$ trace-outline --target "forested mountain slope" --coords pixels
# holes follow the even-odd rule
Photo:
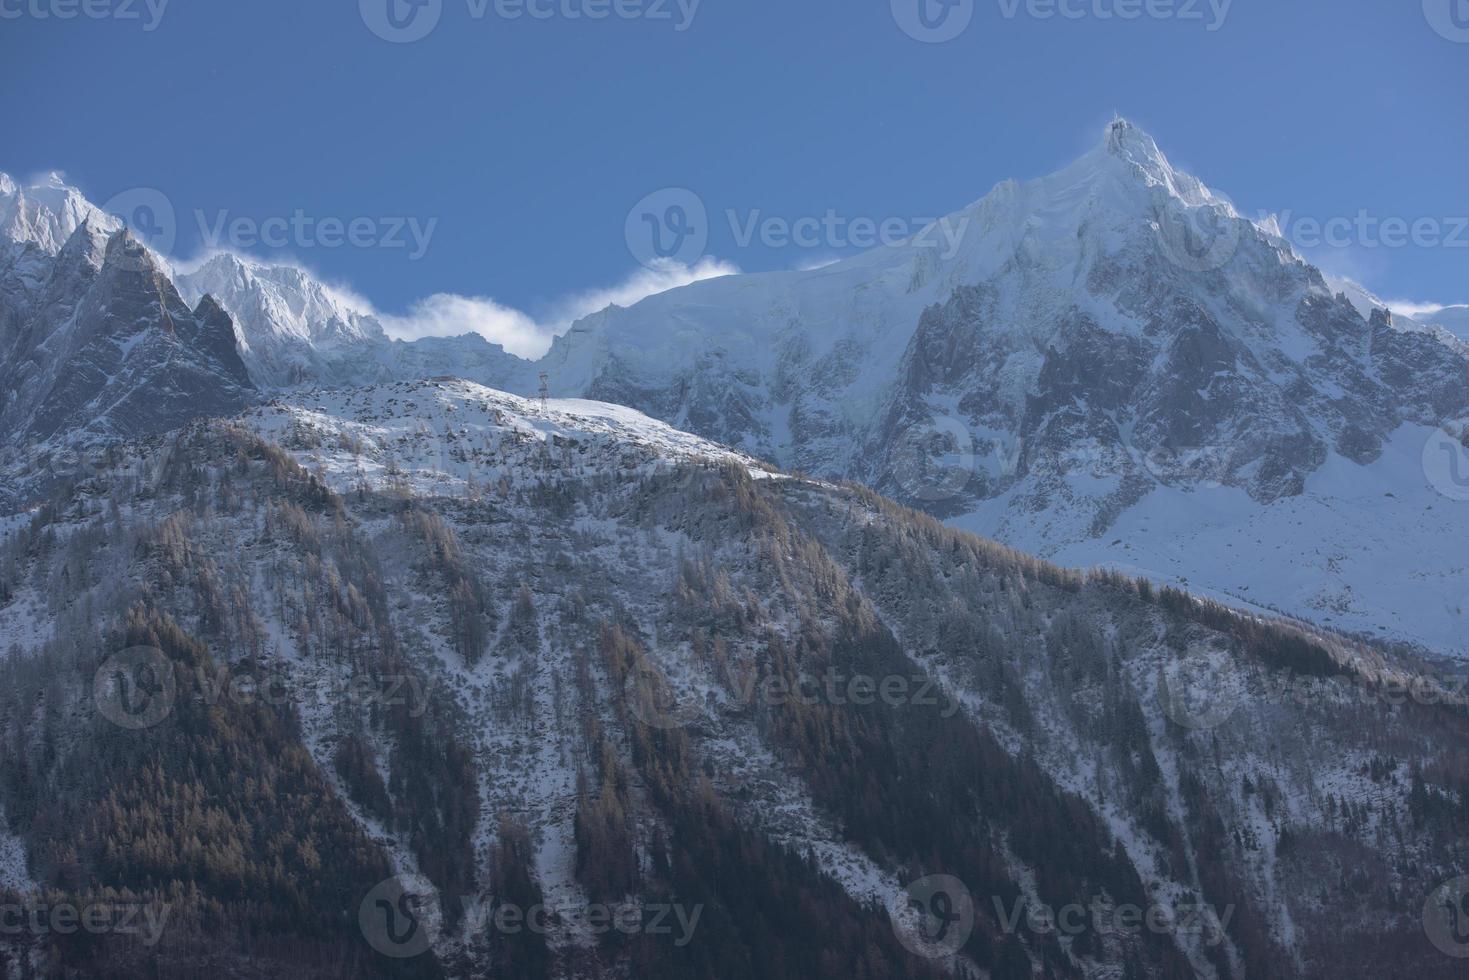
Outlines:
[[[129,935],[6,937],[9,955],[42,971],[132,975],[147,962],[161,974],[745,977],[1032,976],[1220,977],[1382,975],[1457,976],[1460,966],[1425,936],[1423,912],[1435,888],[1465,872],[1465,711],[1457,696],[1381,652],[1118,577],[1072,573],[960,532],[854,486],[794,478],[627,410],[585,401],[538,403],[447,380],[308,394],[113,450],[34,513],[6,522],[0,556],[0,835],[13,857],[0,885],[55,902],[133,902],[167,915],[152,947]],[[1151,928],[1088,918],[1079,932],[1046,930],[1032,910],[1098,905],[1156,911]],[[498,911],[547,907],[543,930],[511,929]],[[971,901],[940,903],[924,878],[957,878]],[[629,909],[638,929],[609,928],[605,908]]]

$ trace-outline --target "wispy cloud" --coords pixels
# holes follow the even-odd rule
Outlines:
[[[220,254],[230,254],[249,266],[292,267],[308,275],[345,308],[377,318],[390,338],[405,340],[477,333],[521,358],[536,359],[545,353],[556,336],[565,332],[577,320],[611,306],[630,306],[653,295],[703,280],[740,273],[738,266],[708,257],[691,266],[669,260],[660,260],[651,268],[639,268],[621,282],[607,287],[576,292],[551,302],[539,317],[483,296],[438,293],[415,302],[402,314],[379,311],[371,301],[346,284],[326,280],[300,260],[264,260],[236,250],[220,249],[201,253],[188,260],[164,260],[172,275],[193,273]]]
[[[487,297],[437,294],[416,303],[403,315],[376,314],[390,337],[407,340],[433,336],[457,336],[475,332],[519,357],[536,358],[544,354],[555,337],[565,332],[577,320],[612,305],[630,306],[647,297],[702,280],[739,273],[738,266],[707,257],[693,266],[664,259],[652,268],[639,269],[622,282],[612,286],[572,294],[552,303],[540,319]]]
[[[702,280],[737,274],[741,271],[737,266],[714,258],[706,257],[693,266],[666,259],[658,260],[652,268],[640,268],[623,282],[608,288],[591,290],[569,296],[553,304],[547,326],[557,334],[564,332],[576,320],[614,305],[628,307],[650,296]]]
[[[1404,300],[1387,300],[1388,307],[1395,313],[1415,317],[1436,314],[1446,308],[1446,304],[1417,302]]]
[[[537,357],[546,350],[550,341],[536,321],[524,313],[484,297],[469,297],[451,294],[436,294],[417,302],[403,315],[377,314],[385,330],[394,339],[414,340],[426,337],[455,336],[477,333],[494,343],[501,344],[508,352],[524,357]]]

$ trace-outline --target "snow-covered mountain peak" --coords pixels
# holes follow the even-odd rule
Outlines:
[[[85,265],[95,269],[102,268],[109,241],[119,230],[105,215],[96,212],[84,218],[57,254],[57,268],[67,274]]]
[[[1151,135],[1124,117],[1118,116],[1109,123],[1106,129],[1104,143],[1108,150],[1115,155],[1149,159],[1162,166],[1167,166],[1167,162]]]
[[[218,253],[194,269],[175,275],[180,292],[191,304],[210,294],[235,318],[241,352],[254,383],[262,390],[281,390],[301,386],[352,386],[453,374],[502,387],[511,385],[527,364],[476,334],[458,338],[424,338],[410,343],[390,339],[368,303],[315,278],[311,272],[294,265],[261,263],[232,253]]]
[[[1146,219],[1160,207],[1220,208],[1231,217],[1239,217],[1228,198],[1205,185],[1200,179],[1175,167],[1152,136],[1128,120],[1119,118],[1108,124],[1098,145],[1059,171],[1015,186],[997,188],[1001,198],[1017,197],[1033,207],[1068,215],[1079,224],[1091,213],[1103,210],[1130,220]]]
[[[1370,597],[1383,559],[1324,558],[1318,544],[1332,533],[1329,512],[1371,473],[1391,474],[1442,420],[1464,413],[1469,365],[1449,335],[1372,314],[1386,305],[1359,289],[1336,288],[1271,228],[1243,218],[1225,197],[1172,165],[1151,136],[1126,120],[1116,120],[1092,149],[1054,174],[1009,182],[900,247],[878,249],[815,271],[736,276],[697,283],[583,319],[557,341],[541,364],[554,392],[622,403],[793,470],[859,480],[974,531],[1077,564],[1119,561],[1147,574],[1230,590],[1252,580],[1263,602],[1361,627],[1406,623],[1400,634],[1442,649],[1453,627],[1405,601],[1385,610]],[[1392,553],[1431,555],[1434,530],[1416,520],[1434,500],[1420,477],[1408,487],[1386,482],[1369,506],[1397,512]],[[1310,571],[1282,584],[1266,568],[1236,575],[1239,527],[1294,506],[1310,516],[1284,533],[1272,527],[1254,556]],[[1230,514],[1231,528],[1190,558],[1145,549],[1154,526],[1131,526],[1178,507],[1177,540],[1211,514]],[[1451,556],[1434,556],[1432,587],[1457,595]],[[1316,484],[1332,502],[1312,512]]]
[[[254,380],[261,388],[280,388],[311,381],[326,384],[361,383],[382,380],[375,349],[387,343],[381,324],[369,313],[358,309],[346,298],[296,266],[259,263],[222,251],[191,271],[176,275],[179,290],[191,304],[208,294],[214,296],[236,319],[240,346]]]
[[[165,283],[168,292],[175,292],[174,287],[168,277],[167,263],[125,226],[109,231],[106,225],[96,222],[87,222],[83,234],[77,237],[94,241],[99,233],[107,234],[102,267],[104,275],[136,274]],[[191,308],[196,301],[190,301]]]
[[[1163,187],[1174,197],[1191,207],[1210,206],[1226,206],[1233,214],[1233,208],[1226,198],[1209,188],[1194,176],[1175,168],[1150,134],[1126,120],[1120,118],[1109,124],[1104,141],[1104,151],[1110,157],[1125,164],[1135,176],[1140,176],[1147,185]]]
[[[266,314],[250,324],[246,339],[257,343],[260,332],[306,338],[320,342],[354,341],[381,336],[382,326],[368,313],[351,307],[346,299],[299,267],[256,263],[227,252],[220,252],[193,271],[178,276],[186,292],[215,294],[230,307],[232,299],[239,304],[241,317],[255,313]]]
[[[0,238],[20,244],[33,244],[52,256],[58,252],[81,224],[90,217],[114,229],[122,224],[116,219],[102,214],[79,190],[66,184],[60,172],[51,172],[38,180],[24,185],[5,174],[0,174]]]
[[[1107,126],[1102,147],[1108,155],[1140,169],[1151,179],[1165,183],[1172,179],[1176,173],[1152,136],[1126,119],[1117,118]]]

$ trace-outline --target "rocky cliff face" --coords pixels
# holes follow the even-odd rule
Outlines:
[[[86,218],[53,259],[32,251],[24,271],[45,267],[43,276],[12,273],[1,290],[9,300],[0,342],[6,355],[1,368],[6,396],[0,419],[11,455],[5,476],[13,482],[54,471],[51,455],[169,431],[199,417],[234,414],[257,397],[236,347],[232,320],[215,302],[206,298],[190,309],[151,253],[125,230],[109,231],[105,223]]]

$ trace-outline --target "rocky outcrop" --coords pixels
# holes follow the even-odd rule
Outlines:
[[[0,428],[7,433],[6,447],[16,462],[5,474],[12,482],[22,478],[27,468],[47,476],[49,453],[63,446],[84,447],[113,440],[140,438],[174,429],[198,417],[232,414],[258,398],[235,344],[233,322],[217,303],[207,297],[191,310],[152,254],[126,230],[109,233],[103,224],[86,219],[50,263],[44,283],[36,290],[12,276],[3,291],[11,301],[3,338],[7,356],[0,368],[7,397],[0,409]]]

